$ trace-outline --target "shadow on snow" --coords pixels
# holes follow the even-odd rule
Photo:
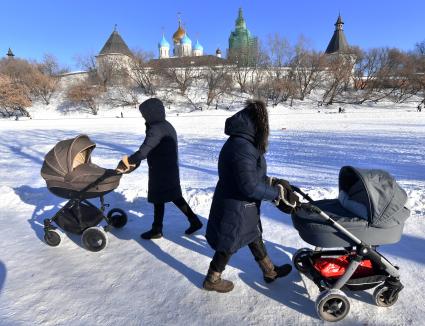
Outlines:
[[[7,272],[5,264],[1,261],[0,262],[0,295],[2,290],[2,289],[6,279],[6,276]]]

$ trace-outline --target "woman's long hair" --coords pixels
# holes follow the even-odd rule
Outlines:
[[[259,100],[247,100],[245,108],[249,113],[251,118],[255,125],[255,144],[258,149],[264,154],[267,150],[268,144],[269,130],[269,126],[268,113],[266,105],[263,101]]]

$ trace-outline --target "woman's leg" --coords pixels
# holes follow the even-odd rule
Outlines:
[[[188,219],[190,223],[190,227],[185,231],[185,234],[191,234],[202,228],[202,224],[198,217],[197,216],[192,210],[186,201],[183,197],[180,197],[174,200],[173,199],[173,203],[185,214]]]
[[[142,238],[147,240],[152,239],[157,239],[162,237],[163,220],[164,214],[164,203],[155,203],[154,206],[154,220],[152,225],[152,229],[142,234],[141,235]]]
[[[281,266],[277,266],[273,264],[267,253],[265,245],[261,237],[258,238],[258,239],[248,245],[255,259],[259,265],[263,273],[264,280],[269,283],[275,280],[276,278],[283,277],[289,274],[293,267],[289,264],[285,264]]]
[[[250,250],[254,257],[257,262],[264,259],[267,255],[267,252],[263,241],[261,237],[256,240],[248,245]]]
[[[231,291],[234,287],[233,283],[227,280],[221,279],[221,275],[230,259],[231,255],[224,252],[220,252],[216,251],[211,262],[207,275],[203,283],[203,288],[210,291],[214,291],[224,293]]]
[[[162,232],[163,225],[164,211],[165,207],[164,203],[155,203],[154,206],[154,221],[152,225],[152,229],[154,229],[160,232]]]
[[[230,254],[227,254],[223,252],[220,252],[216,251],[210,264],[210,269],[216,272],[222,273],[225,269],[225,268],[229,261],[231,256]]]

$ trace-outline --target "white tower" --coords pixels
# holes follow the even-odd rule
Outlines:
[[[202,56],[203,54],[203,48],[201,44],[200,44],[198,40],[197,41],[194,47],[193,48],[193,56]]]
[[[184,57],[185,56],[191,56],[192,54],[192,42],[189,37],[185,34],[180,43],[180,56]]]
[[[170,45],[168,41],[166,40],[164,35],[163,35],[161,40],[158,45],[159,51],[159,59],[168,58],[169,58]]]

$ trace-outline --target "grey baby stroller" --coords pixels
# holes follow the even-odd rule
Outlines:
[[[69,200],[52,218],[44,220],[44,241],[51,246],[58,246],[61,241],[61,236],[57,229],[52,223],[53,222],[66,232],[82,235],[82,245],[90,251],[101,251],[107,244],[107,237],[106,232],[111,227],[121,228],[127,223],[127,216],[125,212],[117,208],[110,210],[106,216],[104,214],[105,210],[109,205],[104,203],[104,196],[118,187],[121,175],[112,170],[101,168],[91,162],[91,154],[96,146],[87,135],[80,135],[75,138],[61,141],[56,144],[54,148],[47,153],[41,170],[41,174],[47,184],[49,191],[58,196]],[[100,198],[100,208],[96,207],[87,199]],[[102,228],[98,226],[102,220],[106,220],[107,226]]]
[[[380,170],[357,169],[346,165],[339,172],[339,198],[314,201],[297,187],[292,188],[304,197],[308,202],[295,209],[291,215],[294,226],[303,240],[316,247],[314,250],[306,248],[298,250],[293,257],[293,263],[296,269],[311,279],[318,287],[321,292],[316,301],[316,310],[321,319],[328,321],[340,321],[348,314],[350,307],[349,301],[343,290],[363,290],[375,288],[372,298],[377,306],[388,307],[395,303],[403,286],[400,281],[399,267],[393,265],[377,251],[379,245],[396,243],[400,240],[405,221],[410,216],[410,210],[406,208],[407,196],[405,192],[387,172]]]

